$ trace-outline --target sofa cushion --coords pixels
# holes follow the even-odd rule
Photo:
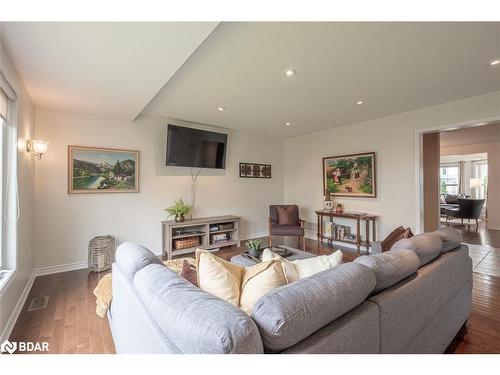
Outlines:
[[[302,278],[308,277],[314,274],[328,269],[338,265],[341,263],[343,254],[339,249],[330,255],[323,255],[290,261],[282,257],[268,249],[264,249],[262,256],[262,261],[266,261],[274,259],[280,261],[288,284]]]
[[[411,275],[417,271],[420,265],[419,259],[415,252],[408,250],[392,250],[384,253],[372,255],[367,255],[356,258],[354,262],[362,264],[373,270],[376,277],[376,285],[373,292],[375,293],[385,289],[393,285]]]
[[[294,263],[284,258],[267,248],[263,250],[261,259],[263,262],[271,260],[278,260],[280,263],[284,273],[287,283],[291,283],[299,279],[298,273]]]
[[[376,281],[374,272],[368,268],[358,263],[346,263],[281,287],[269,292],[257,301],[253,308],[251,316],[259,328],[266,350],[276,352],[291,347],[326,325],[362,303],[375,287]]]
[[[142,301],[149,315],[168,338],[181,352],[193,354],[202,353],[263,353],[262,343],[257,326],[249,316],[239,309],[224,301],[196,287],[167,268],[155,264],[145,267],[136,274],[133,281],[133,285],[139,297]]]
[[[198,286],[203,290],[228,302],[237,307],[239,306],[241,282],[243,276],[244,268],[229,262],[205,250],[196,250],[196,263]]]
[[[127,278],[133,278],[136,272],[148,265],[153,264],[164,266],[161,260],[147,248],[131,242],[127,242],[118,246],[115,257],[116,262]]]
[[[205,250],[198,249],[196,252],[196,257],[198,277],[198,284],[201,289],[218,297],[240,308],[249,315],[253,306],[258,299],[271,290],[286,284],[287,281],[281,265],[281,261],[275,260],[265,261],[246,268],[226,261]]]
[[[420,263],[420,267],[428,263],[434,259],[440,254],[442,247],[442,241],[440,236],[436,233],[432,232],[433,233],[422,233],[407,239],[402,239],[395,243],[391,250],[410,250],[414,251],[417,255],[419,259]]]
[[[463,237],[460,231],[451,228],[445,227],[441,227],[435,232],[440,236],[442,240],[442,246],[441,253],[445,253],[449,251],[453,250],[459,247],[463,241]]]

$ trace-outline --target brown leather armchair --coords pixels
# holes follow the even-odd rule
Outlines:
[[[305,243],[304,234],[305,236],[304,225],[305,221],[299,218],[299,210],[297,205],[270,205],[269,228],[269,246],[272,246],[272,236],[298,236],[301,243],[302,250],[305,250]]]

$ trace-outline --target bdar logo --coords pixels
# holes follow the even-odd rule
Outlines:
[[[9,340],[5,340],[1,345],[0,347],[0,351],[3,353],[6,352],[10,354],[12,354],[16,351],[17,347],[17,343],[15,342],[10,342]]]

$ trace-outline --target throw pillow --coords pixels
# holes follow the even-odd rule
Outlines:
[[[299,277],[294,263],[290,261],[271,251],[269,248],[264,249],[261,257],[262,261],[276,260],[280,261],[281,266],[288,284],[293,282],[299,279]]]
[[[272,260],[259,263],[251,267],[242,267],[224,260],[214,255],[209,251],[198,249],[196,252],[196,264],[198,279],[198,284],[201,289],[226,301],[241,309],[248,314],[250,314],[254,304],[258,299],[271,290],[287,283],[280,262],[276,260]]]
[[[302,259],[293,261],[294,266],[295,265],[299,278],[300,279],[310,276],[341,264],[343,255],[341,251],[337,249],[333,254],[329,255],[323,255],[310,258],[306,259]]]
[[[341,263],[343,254],[339,249],[331,255],[325,255],[304,259],[289,261],[272,252],[270,249],[264,249],[262,256],[262,261],[265,261],[273,259],[280,261],[285,275],[289,283],[293,282],[299,279],[307,277],[333,267]]]
[[[382,242],[381,240],[381,248],[382,252],[384,252],[390,250],[393,245],[398,241],[403,238],[404,238],[405,231],[402,225],[392,231]]]
[[[292,226],[297,226],[298,224],[294,217],[294,211],[296,208],[295,206],[291,206],[286,208],[284,207],[279,207],[278,205],[277,209],[278,215],[278,223],[279,225]]]
[[[188,261],[183,259],[182,266],[180,273],[180,277],[181,276],[191,283],[196,286],[198,286],[196,268],[190,265]]]
[[[226,301],[238,307],[239,305],[241,281],[243,276],[244,268],[217,257],[208,251],[198,249],[196,252],[196,264],[198,285],[201,289]]]
[[[414,236],[414,234],[412,232],[410,227],[408,227],[404,232],[404,237],[402,238],[410,238]]]
[[[239,307],[250,316],[254,304],[263,296],[270,291],[274,289],[287,284],[285,276],[279,261],[273,260],[259,263],[254,266],[246,268],[245,269],[242,282]]]

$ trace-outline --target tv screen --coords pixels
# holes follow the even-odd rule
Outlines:
[[[167,136],[166,165],[172,166],[225,169],[225,162],[227,139],[227,134],[208,131],[168,124]]]

